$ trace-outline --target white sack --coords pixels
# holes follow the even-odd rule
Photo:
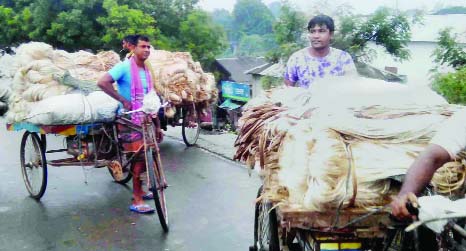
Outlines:
[[[118,106],[118,102],[103,92],[97,91],[85,96],[81,94],[70,94],[52,97],[38,102],[32,107],[26,121],[34,124],[45,125],[74,124],[111,121],[115,118],[115,117]]]

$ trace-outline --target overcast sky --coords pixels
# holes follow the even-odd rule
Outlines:
[[[398,9],[404,10],[417,8],[419,9],[430,10],[436,7],[443,6],[466,6],[466,0],[331,0],[330,2],[336,5],[346,3],[350,4],[354,9],[354,13],[367,14],[372,12],[379,7],[386,6],[394,8],[398,5]],[[223,8],[223,9],[232,10],[236,0],[200,0],[200,6],[204,9],[210,11]],[[289,0],[289,2],[305,10],[310,8],[316,0]],[[276,1],[277,0],[261,0],[266,4]]]

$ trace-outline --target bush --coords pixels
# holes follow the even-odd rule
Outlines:
[[[466,66],[459,69],[455,73],[440,74],[436,76],[434,80],[432,85],[433,89],[441,95],[446,98],[449,103],[457,104],[466,105]]]

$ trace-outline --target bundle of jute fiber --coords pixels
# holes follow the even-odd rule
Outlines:
[[[369,106],[356,109],[346,107],[336,114],[347,117],[339,118],[327,113],[337,110],[314,110],[312,102],[301,108],[303,111],[312,110],[312,115],[297,117],[289,113],[296,108],[286,108],[277,103],[263,102],[259,105],[247,108],[242,119],[242,126],[236,143],[237,149],[235,159],[245,161],[252,167],[260,167],[264,176],[264,197],[297,210],[324,212],[330,210],[353,208],[369,210],[383,206],[390,202],[390,196],[397,193],[400,185],[391,181],[390,177],[405,174],[410,165],[421,151],[425,148],[440,124],[462,107],[450,105],[397,107]],[[463,186],[466,172],[463,164],[459,162],[450,162],[442,167],[435,175],[432,185],[438,193],[448,195],[460,191]],[[404,128],[395,126],[404,123]],[[276,112],[267,114],[275,108]]]
[[[68,94],[74,91],[79,92],[84,83],[86,83],[84,93],[97,90],[96,81],[114,65],[119,62],[119,56],[114,52],[109,51],[99,53],[95,55],[89,52],[81,51],[71,53],[61,50],[55,50],[48,44],[36,42],[30,42],[19,46],[16,50],[16,54],[12,56],[16,70],[11,83],[12,94],[9,100],[10,111],[7,114],[7,118],[10,123],[24,121],[28,116],[30,109],[35,103],[51,97]],[[76,85],[67,84],[71,82]],[[95,88],[90,87],[89,85],[95,86]]]
[[[246,111],[241,118],[239,122],[240,133],[235,142],[235,146],[237,149],[234,159],[237,160],[243,161],[251,165],[255,164],[256,155],[259,154],[258,147],[259,149],[260,141],[261,137],[259,137],[267,131],[264,129],[266,124],[271,121],[275,119],[274,116],[278,114],[285,109],[271,104],[265,104],[260,106],[252,108]]]
[[[166,107],[166,115],[169,117],[174,115],[175,106],[194,102],[199,109],[205,108],[216,101],[218,97],[218,92],[214,77],[211,73],[205,73],[199,63],[194,61],[189,53],[185,52],[172,52],[157,50],[151,50],[149,61],[154,71],[154,77],[157,91],[162,94],[165,100],[170,101],[173,106]]]

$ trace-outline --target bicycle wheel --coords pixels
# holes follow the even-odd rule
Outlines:
[[[195,145],[199,137],[200,131],[200,118],[198,113],[194,104],[193,104],[191,109],[188,109],[184,107],[182,109],[182,135],[184,143],[185,143],[187,147]]]
[[[275,209],[271,209],[271,202],[262,201],[257,203],[256,202],[255,210],[254,233],[254,246],[249,248],[252,251],[279,251],[280,247],[278,233],[278,224],[277,217]],[[262,194],[262,185],[258,191],[257,198]]]
[[[37,133],[25,132],[22,138],[20,149],[20,161],[23,179],[25,183],[27,189],[31,197],[38,200],[42,197],[45,192],[47,184],[47,165],[45,155],[45,151],[39,137]]]
[[[169,231],[168,222],[168,212],[166,202],[165,194],[165,190],[167,186],[163,172],[159,154],[158,155],[158,151],[154,152],[152,148],[146,149],[146,156],[147,158],[146,165],[149,178],[149,189],[153,194],[155,205],[159,220],[161,224],[164,231],[167,232]]]

